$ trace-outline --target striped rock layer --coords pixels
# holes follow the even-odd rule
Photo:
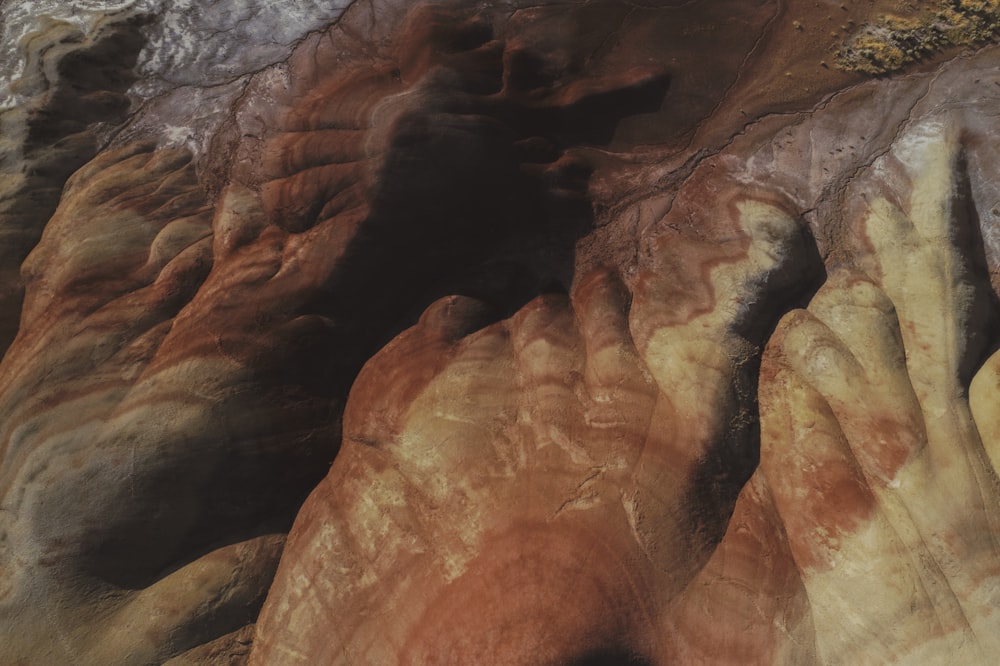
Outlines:
[[[872,79],[828,67],[824,57],[856,25],[898,7],[894,2],[771,2],[413,3],[353,2],[336,21],[287,45],[287,58],[225,84],[240,86],[213,123],[179,126],[183,112],[136,96],[136,77],[158,17],[115,10],[86,35],[57,20],[25,39],[24,103],[0,113],[7,134],[0,159],[0,276],[0,664],[779,664],[990,663],[1000,644],[1000,302],[998,47],[978,45],[942,52],[891,77]]]

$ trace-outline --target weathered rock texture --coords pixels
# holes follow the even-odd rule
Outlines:
[[[860,26],[907,21],[905,2],[410,2],[296,3],[281,40],[266,40],[253,2],[213,2],[200,19],[185,3],[86,3],[86,21],[43,20],[15,46],[26,57],[0,122],[6,130],[0,167],[0,633],[0,664],[740,664],[991,663],[1000,647],[1000,322],[999,47],[944,39],[896,76],[874,79],[833,66]],[[997,20],[993,3],[952,2],[943,12],[980,12],[982,39]],[[185,61],[193,34],[215,48]]]

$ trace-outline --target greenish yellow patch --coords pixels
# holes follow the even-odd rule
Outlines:
[[[914,16],[881,15],[875,21],[861,26],[848,40],[836,55],[836,63],[841,69],[876,75],[893,72],[947,47],[980,43],[994,39],[1000,32],[1000,0],[940,0],[930,9]]]

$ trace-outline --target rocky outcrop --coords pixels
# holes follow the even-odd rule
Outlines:
[[[30,198],[48,203],[0,218],[12,242],[0,258],[3,327],[16,334],[0,364],[0,654],[4,663],[337,664],[989,663],[998,636],[998,369],[996,181],[996,47],[943,47],[896,77],[867,80],[836,68],[833,54],[894,3],[669,2],[646,8],[629,3],[372,3],[319,9],[285,48],[258,45],[258,14],[217,2],[201,24],[175,7],[121,7],[73,39],[59,24],[23,44],[55,77],[22,76],[22,101],[2,117],[10,128],[8,211],[22,211]],[[224,46],[171,76],[156,68],[180,26]],[[231,65],[240,39],[256,68]]]
[[[25,70],[15,87],[27,101],[2,113],[4,140],[0,153],[0,306],[0,350],[5,350],[17,332],[24,286],[19,276],[20,264],[38,241],[43,229],[55,210],[67,178],[97,154],[100,123],[121,123],[130,104],[125,91],[135,79],[131,71],[142,43],[137,19],[123,20],[108,18],[97,23],[90,35],[83,34],[70,23],[57,22],[23,37],[28,54]]]

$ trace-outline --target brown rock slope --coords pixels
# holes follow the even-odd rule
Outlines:
[[[24,287],[18,273],[19,266],[37,242],[48,219],[54,212],[67,179],[73,172],[95,156],[99,147],[96,132],[100,123],[117,123],[123,120],[129,101],[124,93],[135,78],[131,72],[141,45],[140,21],[109,18],[100,22],[92,36],[86,37],[75,27],[67,23],[56,22],[23,37],[28,54],[25,71],[17,83],[17,92],[30,100],[23,105],[0,113],[0,123],[4,137],[0,150],[0,350],[5,350],[17,332]]]
[[[329,29],[302,37],[288,60],[253,75],[203,156],[164,147],[139,109],[117,139],[92,122],[119,122],[143,24],[118,22],[91,45],[51,51],[52,65],[90,107],[78,119],[59,116],[71,89],[39,87],[39,107],[5,166],[12,174],[0,230],[18,241],[0,251],[0,329],[18,332],[0,364],[0,662],[16,664],[343,664],[990,663],[1000,633],[998,492],[997,211],[997,47],[943,52],[896,77],[871,80],[831,68],[836,45],[896,2],[695,2],[504,4],[357,2]],[[24,201],[55,189],[59,207],[26,210]],[[37,167],[69,151],[57,170]]]

